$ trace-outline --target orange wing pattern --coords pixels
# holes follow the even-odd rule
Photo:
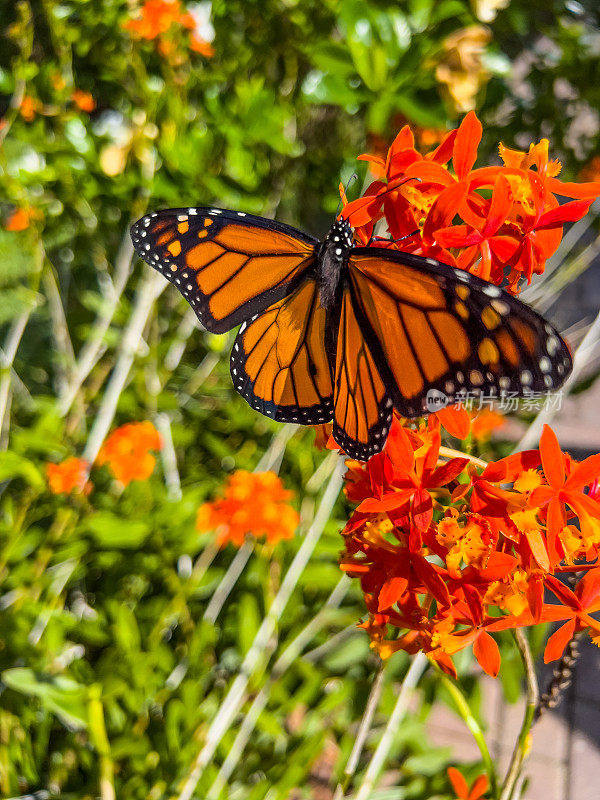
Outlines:
[[[562,384],[571,367],[571,357],[563,340],[545,320],[524,304],[495,286],[465,272],[429,259],[389,250],[375,253],[373,248],[356,248],[350,256],[350,280],[362,325],[387,386],[396,407],[401,414],[413,418],[434,409],[428,401],[432,391],[444,394],[450,402],[466,392],[490,396],[513,392],[514,396],[533,391],[547,391]]]
[[[139,220],[132,228],[131,233],[134,246],[139,255],[172,282],[191,305],[203,326],[214,333],[223,333],[288,295],[314,266],[317,240],[286,225],[239,212],[213,208],[187,208],[153,213]]]
[[[337,338],[333,402],[334,423],[333,434],[336,441],[352,459],[366,460],[375,453],[380,451],[385,443],[392,420],[392,403],[360,324],[350,289],[346,288],[342,298]]]
[[[231,360],[231,374],[235,388],[256,410],[278,421],[313,425],[329,421],[332,415],[332,383],[329,363],[324,345],[327,319],[325,310],[320,306],[317,286],[315,280],[307,280],[289,296],[279,301],[241,327],[234,344]]]

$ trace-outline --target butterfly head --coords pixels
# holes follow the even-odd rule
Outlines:
[[[352,228],[347,219],[339,218],[334,222],[327,235],[325,241],[338,246],[343,251],[352,248],[354,242],[353,237]]]

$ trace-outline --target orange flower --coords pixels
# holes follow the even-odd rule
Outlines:
[[[600,181],[600,156],[597,155],[592,158],[590,162],[583,167],[579,174],[580,179],[584,181]]]
[[[119,482],[126,486],[133,480],[144,480],[151,476],[157,460],[151,451],[161,450],[162,444],[160,435],[152,423],[148,421],[142,422],[125,424],[117,429],[109,436],[101,449],[97,459],[99,465],[107,464]]]
[[[561,559],[557,548],[559,537],[567,523],[567,507],[579,516],[582,534],[593,539],[597,536],[600,517],[600,503],[583,493],[583,488],[590,485],[600,474],[600,454],[591,456],[575,466],[568,476],[565,470],[565,456],[561,451],[555,434],[549,426],[545,425],[540,441],[540,451],[543,469],[548,485],[534,489],[529,502],[534,506],[546,507],[547,517],[548,548],[552,561],[556,563]]]
[[[22,100],[19,111],[22,117],[26,122],[30,122],[34,120],[36,115],[42,107],[40,101],[35,98],[25,95]]]
[[[79,109],[90,114],[95,109],[96,105],[94,98],[90,93],[79,89],[77,89],[72,92],[71,99]]]
[[[241,547],[248,534],[257,538],[263,537],[271,544],[276,544],[279,540],[292,538],[299,522],[298,515],[288,502],[292,495],[283,485],[279,477],[274,472],[255,473],[239,470],[230,475],[225,486],[223,497],[212,502],[203,504],[198,510],[196,528],[200,531],[212,530],[216,532],[219,545],[223,546],[229,542]]]
[[[492,432],[501,428],[505,425],[505,419],[503,415],[490,409],[484,409],[476,415],[472,422],[471,429],[471,433],[474,439],[481,441],[489,439]]]
[[[487,790],[489,782],[487,776],[483,774],[478,777],[474,782],[471,789],[469,789],[467,782],[461,773],[454,767],[449,767],[447,773],[456,794],[456,800],[484,800],[483,796]]]
[[[347,461],[346,497],[357,506],[343,530],[345,548],[339,567],[360,582],[369,616],[362,626],[370,635],[373,646],[384,659],[401,648],[410,654],[422,651],[450,675],[456,674],[452,656],[469,645],[483,670],[496,677],[500,667],[500,651],[491,633],[548,621],[567,620],[547,644],[546,659],[558,658],[572,633],[587,629],[600,644],[600,622],[590,616],[600,610],[600,454],[578,463],[562,451],[554,434],[546,425],[537,450],[521,452],[482,466],[481,460],[442,446],[442,427],[456,439],[484,440],[504,422],[502,416],[485,408],[473,419],[464,408],[453,407],[430,414],[426,423],[395,418],[384,450],[365,463]],[[404,125],[385,154],[379,141],[374,155],[362,154],[375,178],[361,197],[348,203],[342,188],[343,217],[351,223],[359,242],[434,258],[466,270],[516,294],[524,281],[541,272],[561,241],[563,224],[580,219],[600,192],[600,181],[581,184],[559,181],[560,163],[550,158],[548,141],[543,139],[522,152],[499,145],[502,166],[475,167],[484,129],[472,110],[430,153],[419,153],[411,127]],[[480,780],[470,791],[463,779],[456,778],[455,789],[460,798],[478,799],[487,789]],[[570,591],[554,575],[592,570]],[[385,221],[389,238],[373,237],[375,225]],[[544,589],[552,591],[561,604],[544,604]],[[472,54],[456,52],[457,62]],[[559,202],[559,197],[574,198],[571,202]]]
[[[24,230],[28,228],[30,223],[31,215],[28,210],[21,208],[16,208],[9,216],[4,225],[5,230],[15,232]]]
[[[199,35],[192,33],[190,40],[190,47],[193,51],[198,53],[209,59],[214,55],[215,51],[211,44],[200,37]]]
[[[503,166],[475,167],[479,143],[482,138],[482,125],[473,111],[468,112],[457,129],[447,133],[433,151],[422,155],[416,148],[413,132],[407,124],[402,128],[390,146],[386,156],[363,154],[358,159],[368,161],[376,180],[367,187],[363,196],[344,205],[342,216],[352,224],[358,241],[433,258],[469,271],[499,286],[508,281],[508,291],[517,294],[524,279],[530,281],[533,274],[543,272],[546,261],[556,250],[562,238],[563,224],[580,219],[600,192],[600,182],[566,183],[559,180],[560,163],[549,158],[548,140],[543,139],[525,151],[511,150],[503,145],[499,147]],[[390,238],[372,237],[374,225],[384,217]],[[577,199],[560,205],[556,195]]]
[[[58,464],[47,463],[46,468],[46,474],[50,490],[55,494],[68,494],[75,490],[86,493],[92,488],[87,480],[89,468],[89,464],[84,460],[73,456]]]
[[[186,23],[190,23],[190,15],[182,15],[179,0],[147,0],[142,7],[140,17],[126,22],[124,27],[136,34],[141,38],[151,40],[167,32],[172,25],[178,23],[185,19]],[[193,19],[190,24],[186,27],[193,27]]]

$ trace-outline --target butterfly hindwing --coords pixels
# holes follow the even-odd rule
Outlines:
[[[352,288],[346,285],[343,292],[340,307],[334,370],[334,392],[333,396],[334,416],[333,437],[350,457],[359,460],[366,460],[381,450],[387,438],[392,418],[392,403],[365,334],[365,329],[361,324]]]
[[[330,368],[324,345],[327,321],[327,312],[319,304],[319,293],[316,281],[308,279],[287,297],[277,302],[241,326],[233,347],[231,358],[231,375],[236,390],[258,411],[278,421],[314,425],[329,421],[332,415],[332,382]]]
[[[132,241],[137,252],[145,261],[171,281],[191,305],[203,326],[213,333],[222,333],[257,314],[289,294],[314,267],[316,239],[289,226],[249,214],[215,208],[182,208],[152,213],[140,219],[131,229]]]
[[[350,279],[365,325],[373,330],[378,344],[373,351],[395,406],[402,415],[414,417],[431,410],[427,398],[432,389],[439,391],[450,401],[469,393],[473,396],[520,396],[529,392],[547,392],[562,385],[572,366],[570,353],[560,335],[539,315],[520,301],[477,277],[431,259],[380,248],[355,248],[350,255]]]

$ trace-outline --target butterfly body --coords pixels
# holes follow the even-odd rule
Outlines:
[[[334,420],[333,436],[350,456],[363,461],[383,448],[394,408],[405,417],[415,417],[431,412],[430,397],[452,402],[466,394],[474,398],[513,396],[559,388],[573,368],[566,343],[545,320],[514,297],[475,276],[432,259],[387,248],[353,246],[352,230],[347,220],[337,220],[322,241],[282,223],[239,212],[209,207],[168,210],[149,214],[132,227],[132,241],[140,256],[174,283],[208,331],[222,333],[241,324],[231,355],[231,376],[235,388],[256,410],[278,421],[314,425]]]
[[[332,310],[335,304],[341,277],[345,267],[347,267],[349,256],[353,245],[352,228],[346,220],[342,219],[335,222],[320,246],[317,255],[317,279],[319,286],[320,300],[321,306],[327,310]]]

